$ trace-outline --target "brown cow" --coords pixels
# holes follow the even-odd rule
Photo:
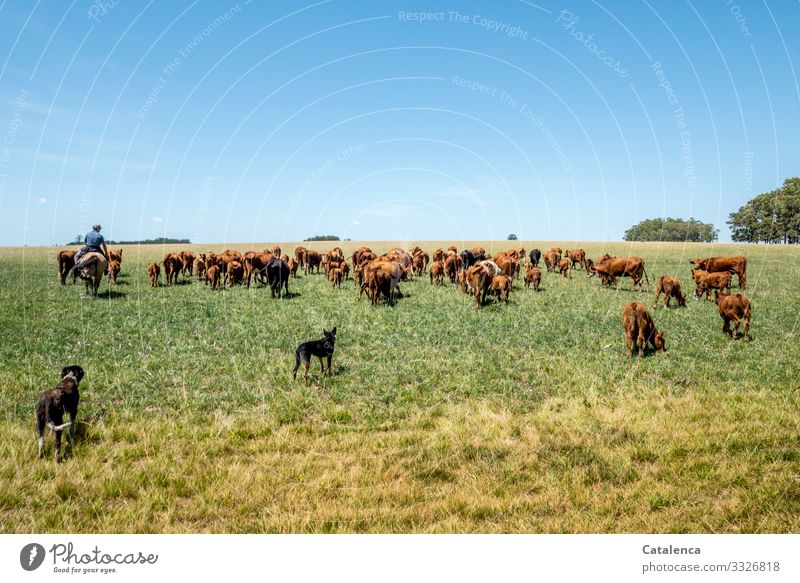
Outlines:
[[[638,355],[643,358],[645,345],[649,342],[655,351],[666,352],[663,334],[657,331],[653,320],[643,304],[635,302],[630,302],[625,307],[622,316],[622,322],[625,330],[626,344],[628,352],[628,357],[632,357],[634,344],[638,350]]]
[[[193,265],[193,271],[195,276],[199,279],[203,279],[206,268],[206,256],[204,253],[200,253],[194,260]]]
[[[179,255],[171,253],[163,255],[162,261],[166,281],[168,286],[170,286],[177,281],[177,277],[182,267],[182,261]]]
[[[468,280],[476,299],[476,308],[479,309],[485,301],[486,296],[492,285],[492,282],[495,276],[500,274],[499,268],[491,261],[482,261],[471,266],[467,273]]]
[[[194,254],[188,251],[182,251],[179,254],[182,262],[181,273],[185,276],[187,275],[191,277],[193,274],[194,262],[195,258]]]
[[[221,273],[221,267],[215,263],[207,267],[206,274],[206,282],[211,284],[211,290],[216,290],[219,285],[220,281]]]
[[[746,275],[747,259],[743,256],[728,256],[726,257],[714,257],[702,259],[690,260],[693,270],[700,269],[710,273],[725,272],[738,275],[738,287],[745,290],[746,284]]]
[[[148,274],[152,287],[158,287],[158,281],[160,274],[160,268],[158,263],[152,262],[149,263],[147,268]]]
[[[338,266],[330,268],[328,274],[328,278],[334,288],[338,287],[341,288],[341,282],[343,278],[343,271]]]
[[[444,266],[441,261],[434,261],[430,266],[429,272],[430,280],[432,285],[444,285]]]
[[[266,281],[266,268],[268,264],[274,257],[272,253],[268,251],[262,251],[258,253],[251,252],[244,255],[244,278],[246,282],[246,288],[250,289],[251,278],[254,278],[257,285],[260,282],[265,285]]]
[[[115,260],[110,260],[108,264],[108,270],[109,276],[113,284],[116,285],[117,283],[117,279],[119,275],[120,271],[120,262]]]
[[[121,265],[122,261],[122,257],[123,249],[119,248],[121,249],[115,250],[109,250],[109,262],[112,261],[116,261]]]
[[[492,288],[496,301],[499,303],[501,296],[506,306],[509,302],[509,295],[511,291],[511,278],[506,275],[497,275],[492,280]]]
[[[552,249],[545,252],[542,256],[542,258],[545,263],[547,271],[550,272],[555,270],[561,258],[560,254]]]
[[[655,309],[657,305],[660,295],[664,292],[664,307],[669,309],[669,300],[674,297],[678,303],[678,307],[686,307],[685,299],[681,292],[681,287],[679,281],[672,276],[664,275],[659,278],[656,287],[656,296],[652,307]]]
[[[479,246],[477,246],[470,249],[471,252],[476,255],[486,255],[486,252],[484,248]]]
[[[289,265],[290,275],[295,278],[299,277],[298,276],[297,273],[299,265],[298,261],[294,260],[296,259],[289,258],[287,262],[288,267]]]
[[[444,262],[445,254],[444,250],[442,248],[437,248],[433,253],[432,258],[433,262],[438,261]]]
[[[571,260],[567,258],[559,260],[558,267],[559,273],[566,278],[571,278],[571,272],[573,264]]]
[[[739,327],[741,322],[744,321],[744,334],[743,341],[750,342],[749,330],[751,315],[751,305],[749,299],[744,294],[733,294],[715,292],[715,299],[719,309],[720,316],[723,320],[723,333],[730,336],[734,339],[738,338]],[[734,329],[731,333],[730,326],[732,320],[734,324]]]
[[[529,287],[532,284],[534,288],[534,291],[538,292],[541,280],[541,269],[534,267],[529,267],[526,271],[524,282],[525,287]]]
[[[601,278],[605,287],[615,283],[617,277],[631,277],[633,281],[632,290],[638,286],[641,290],[643,286],[643,281],[649,282],[644,266],[644,260],[639,257],[615,257],[605,259],[594,265],[591,271],[591,275],[598,274]]]
[[[705,294],[707,300],[710,300],[710,292],[712,289],[729,293],[732,285],[732,278],[730,273],[726,272],[705,273],[700,280],[696,288],[694,296],[697,301]]]
[[[245,270],[241,262],[234,260],[228,263],[226,274],[226,284],[231,287],[242,282],[244,278]]]
[[[456,283],[457,279],[457,274],[461,267],[461,258],[457,253],[451,252],[446,258],[444,264],[444,269],[446,274],[452,283]]]
[[[299,246],[294,250],[295,258],[297,263],[300,268],[305,268],[305,255],[307,250],[304,246]]]
[[[64,250],[59,252],[57,256],[57,260],[61,285],[65,285],[67,276],[73,268],[75,264],[74,258],[76,253],[75,251],[68,251]],[[75,283],[77,278],[77,273],[73,271],[73,283]]]
[[[371,280],[376,273],[380,272],[388,275],[389,279],[389,288],[387,294],[387,300],[391,305],[397,292],[397,286],[402,276],[403,268],[396,262],[377,260],[373,260],[362,267],[362,285],[359,299],[365,289],[375,290],[377,284],[370,284]],[[374,295],[373,302],[377,303]]]
[[[321,262],[322,260],[321,256],[319,252],[314,250],[307,250],[306,255],[306,262],[305,271],[306,275],[313,272],[316,267],[316,273],[320,273]]]
[[[566,258],[572,262],[573,267],[577,264],[581,265],[586,270],[586,257],[584,249],[577,249],[575,250],[566,250],[565,252]]]
[[[514,278],[516,276],[519,269],[519,263],[516,258],[516,253],[510,254],[505,252],[497,255],[494,259],[495,262],[498,266],[503,274],[510,278]]]

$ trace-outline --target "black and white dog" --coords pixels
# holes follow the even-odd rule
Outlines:
[[[84,371],[80,366],[74,365],[63,368],[61,373],[62,381],[54,388],[44,392],[41,396],[36,406],[36,416],[38,436],[39,458],[44,457],[44,438],[45,428],[49,427],[55,434],[55,462],[61,462],[61,436],[63,429],[70,428],[70,444],[78,409],[79,399],[78,385],[84,376]],[[64,413],[69,413],[71,421],[64,423]]]
[[[330,332],[323,330],[324,337],[319,340],[309,341],[302,344],[296,349],[296,365],[293,371],[293,379],[296,379],[296,374],[302,361],[305,368],[304,378],[307,378],[309,367],[311,357],[319,357],[321,366],[321,373],[325,373],[323,358],[327,356],[327,371],[329,375],[332,374],[331,367],[337,328],[335,326]]]

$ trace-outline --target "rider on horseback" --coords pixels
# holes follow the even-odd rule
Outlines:
[[[95,252],[101,253],[108,262],[108,251],[103,237],[100,233],[101,227],[100,225],[94,225],[92,230],[85,237],[85,246],[78,251],[75,256],[75,264],[74,268],[75,272],[79,272],[84,267],[81,263],[81,259],[85,254]]]

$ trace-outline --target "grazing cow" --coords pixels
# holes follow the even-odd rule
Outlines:
[[[725,272],[738,275],[738,287],[745,290],[746,284],[746,275],[747,259],[743,256],[728,256],[726,257],[714,257],[702,259],[690,260],[693,270],[699,269],[704,270],[710,273]]]
[[[494,259],[495,263],[499,266],[502,274],[514,279],[519,266],[519,264],[514,255],[510,255],[506,253],[499,253]]]
[[[594,264],[593,260],[589,258],[585,258],[585,267],[587,275],[587,276],[591,276],[591,270],[593,270]]]
[[[378,270],[370,274],[369,278],[362,284],[362,292],[367,288],[372,305],[379,305],[381,296],[386,297],[387,303],[391,304],[392,300],[392,277],[390,273],[386,271]]]
[[[294,251],[296,261],[300,269],[301,268],[305,268],[306,254],[307,249],[302,246],[298,246]]]
[[[177,277],[182,267],[182,261],[179,255],[171,253],[163,255],[162,261],[166,281],[168,286],[170,286],[177,281]]]
[[[342,271],[343,275],[343,280],[347,280],[349,276],[350,268],[349,264],[346,261],[342,260],[339,266],[339,267]]]
[[[376,258],[375,255],[369,247],[361,246],[353,252],[352,258],[352,262],[355,269],[362,265],[365,261],[369,261]]]
[[[710,299],[710,292],[712,289],[729,293],[732,285],[732,278],[730,273],[724,272],[717,272],[713,273],[706,273],[702,278],[696,288],[694,296],[697,301],[705,294],[707,300]]]
[[[529,287],[532,284],[534,288],[534,291],[538,292],[541,280],[541,272],[539,268],[534,267],[530,266],[526,271],[524,282],[525,287]]]
[[[563,254],[562,249],[559,247],[551,247],[551,249],[549,250],[553,251],[559,255],[559,257]]]
[[[643,304],[635,302],[630,302],[625,307],[622,316],[622,323],[625,330],[626,345],[628,352],[628,357],[632,357],[634,345],[638,350],[638,356],[643,357],[646,344],[650,343],[654,350],[661,352],[666,352],[663,334],[657,331],[653,320]]]
[[[539,249],[535,248],[530,251],[529,258],[532,266],[538,268],[541,256],[541,252]]]
[[[211,289],[216,290],[220,283],[221,273],[221,267],[216,263],[208,266],[206,272],[206,284],[210,283]]]
[[[509,295],[511,291],[511,277],[504,275],[497,275],[492,280],[492,288],[496,301],[499,303],[501,296],[506,306],[509,302]]]
[[[228,259],[228,261],[236,260],[237,261],[242,262],[242,255],[239,251],[227,249],[221,254]]]
[[[152,287],[157,287],[160,274],[160,268],[158,263],[153,262],[149,263],[147,268],[148,274]]]
[[[109,250],[109,262],[112,261],[116,261],[121,265],[122,261],[122,257],[123,249],[119,248],[121,249],[113,250]]]
[[[271,288],[271,298],[281,297],[281,287],[285,288],[285,295],[289,295],[288,285],[289,275],[289,266],[278,257],[274,257],[268,264],[266,268],[268,282]]]
[[[226,273],[226,282],[228,287],[239,284],[243,281],[245,272],[244,267],[240,261],[233,260],[228,265]]]
[[[555,271],[558,265],[561,258],[560,254],[552,249],[545,252],[542,256],[545,265],[548,272]]]
[[[492,282],[495,276],[500,275],[500,269],[491,261],[485,260],[472,266],[467,272],[467,276],[469,284],[476,299],[476,309],[479,309],[485,301],[488,290],[492,287]],[[490,266],[494,265],[495,269]]]
[[[444,285],[444,266],[441,261],[434,261],[431,265],[429,271],[430,280],[432,285]]]
[[[678,307],[686,307],[685,299],[681,292],[681,287],[679,282],[676,278],[666,275],[659,278],[656,287],[656,296],[653,304],[653,308],[656,308],[659,298],[662,292],[664,293],[664,307],[669,309],[669,300],[674,297],[678,303]]]
[[[572,263],[573,268],[577,264],[581,265],[586,270],[586,257],[584,249],[578,249],[576,250],[566,250],[565,253],[566,256]]]
[[[558,266],[559,273],[566,278],[571,278],[571,272],[573,264],[569,258],[564,258],[559,261]]]
[[[192,269],[194,273],[198,280],[203,279],[206,267],[206,256],[204,253],[200,253],[194,260]]]
[[[444,262],[445,254],[444,250],[441,248],[437,248],[434,252],[432,256],[432,260],[435,261],[439,261]]]
[[[61,285],[65,285],[67,276],[74,267],[75,263],[74,259],[76,252],[74,251],[60,251],[57,256],[57,260]],[[73,271],[73,283],[75,283],[77,277],[77,273]]]
[[[605,287],[615,283],[617,277],[631,277],[633,281],[632,290],[638,286],[642,290],[643,281],[649,282],[644,266],[644,260],[639,257],[615,257],[599,261],[590,271],[590,276],[599,275],[601,278]]]
[[[481,255],[486,256],[486,251],[483,247],[477,246],[470,249],[470,251],[474,253],[476,255]]]
[[[115,260],[111,260],[108,264],[108,270],[109,276],[113,284],[116,285],[117,283],[117,279],[119,275],[121,266],[120,267],[120,262]]]
[[[456,283],[457,277],[458,272],[461,267],[461,260],[458,254],[454,253],[450,253],[446,258],[444,264],[444,269],[446,274],[452,283]]]
[[[316,267],[316,273],[320,273],[320,268],[322,259],[320,253],[314,250],[307,250],[306,255],[306,262],[305,271],[306,275],[313,272]]]
[[[751,317],[751,305],[749,299],[744,294],[733,294],[715,292],[715,300],[718,306],[720,316],[723,320],[723,333],[730,336],[734,339],[739,338],[739,327],[741,322],[744,322],[744,334],[743,341],[750,342],[749,330]],[[734,324],[734,330],[731,332],[730,326],[731,320]]]

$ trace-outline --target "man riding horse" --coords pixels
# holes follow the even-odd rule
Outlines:
[[[107,248],[103,237],[100,233],[101,225],[94,225],[92,230],[85,237],[85,246],[81,248],[75,256],[75,260],[74,273],[78,274],[87,282],[87,291],[91,285],[91,295],[96,296],[100,280],[107,267],[109,257]]]

